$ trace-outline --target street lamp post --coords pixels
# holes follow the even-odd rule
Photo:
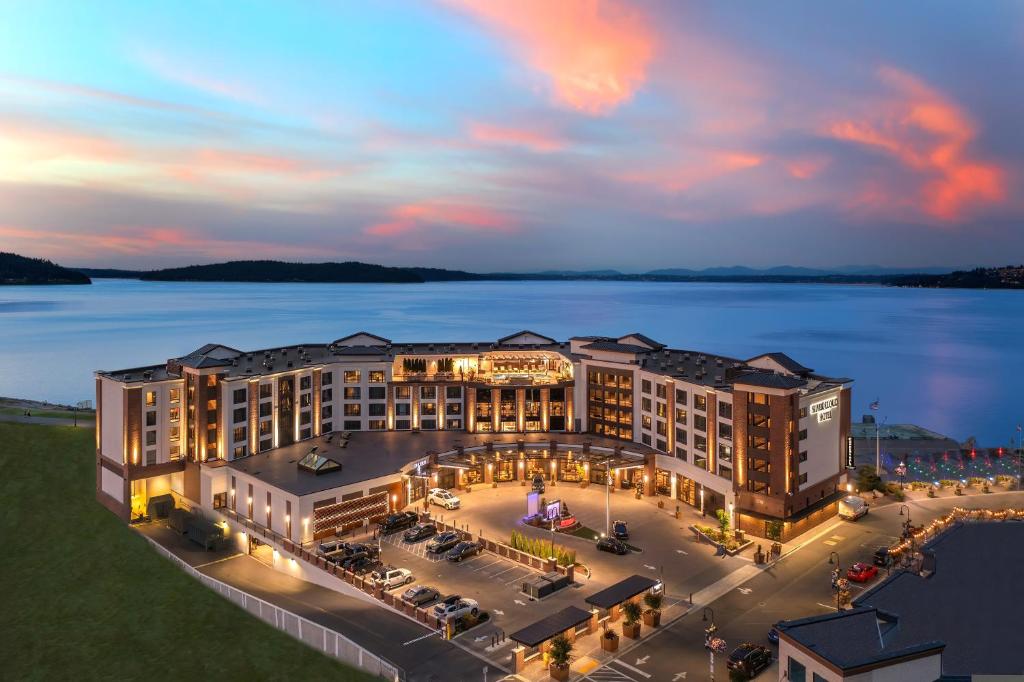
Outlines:
[[[910,536],[911,518],[911,510],[909,506],[905,504],[901,504],[899,508],[899,515],[903,517],[905,508],[906,512],[906,516],[907,518],[903,525],[904,525],[904,537]]]
[[[609,465],[611,461],[607,460],[605,468],[606,472],[605,480],[606,484],[605,486],[606,490],[605,498],[606,504],[606,534],[611,535],[610,522],[610,496],[611,474]]]
[[[705,646],[709,651],[709,668],[710,680],[714,682],[714,656],[715,650],[714,633],[718,630],[714,622],[714,613],[712,607],[706,607],[703,609],[702,622],[709,622],[708,614],[711,613],[710,621],[710,625],[705,628]]]
[[[836,608],[838,613],[840,610],[840,600],[841,592],[839,582],[841,578],[841,566],[839,562],[839,556],[837,552],[831,550],[829,557],[829,564],[837,566],[832,573],[832,586],[836,593]]]

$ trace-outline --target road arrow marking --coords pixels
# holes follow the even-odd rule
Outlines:
[[[673,678],[673,682],[677,682],[680,680],[685,680],[687,676],[687,672],[680,672],[675,674]]]
[[[501,616],[505,615],[505,612],[504,611],[495,609],[493,612],[495,615],[499,615]]]
[[[640,665],[644,664],[649,660],[650,656],[651,655],[648,655],[641,658],[637,657],[635,665]]]
[[[487,636],[478,636],[474,638],[474,641],[477,642],[485,641],[489,639]]]
[[[650,570],[656,570],[656,567],[651,565],[644,564],[644,567]]]
[[[748,595],[752,592],[752,588],[741,587],[737,588],[743,595]]]
[[[676,553],[686,555],[689,553],[681,549],[675,549]]]
[[[521,606],[525,606],[526,604],[527,603],[517,599],[513,601],[515,602],[514,603]]]

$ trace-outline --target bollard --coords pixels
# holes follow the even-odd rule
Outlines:
[[[692,608],[693,605],[693,594],[691,591],[689,594],[689,603]]]

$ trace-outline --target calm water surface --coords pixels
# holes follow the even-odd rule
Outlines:
[[[821,373],[854,377],[854,420],[878,397],[888,422],[912,422],[962,439],[974,434],[986,445],[1006,445],[1024,416],[1017,386],[1024,382],[1024,292],[896,289],[862,286],[686,283],[581,282],[502,282],[405,285],[162,283],[100,279],[91,286],[0,287],[0,395],[70,402],[94,397],[91,371],[155,364],[211,341],[246,350],[300,343],[322,343],[362,329],[397,340],[477,341],[493,339],[526,328],[561,339],[576,334],[618,335],[637,330],[671,346],[745,358],[767,351],[784,351]]]

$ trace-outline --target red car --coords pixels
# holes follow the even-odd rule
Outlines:
[[[864,563],[855,563],[848,571],[847,576],[849,580],[861,583],[869,581],[878,574],[878,567]]]

